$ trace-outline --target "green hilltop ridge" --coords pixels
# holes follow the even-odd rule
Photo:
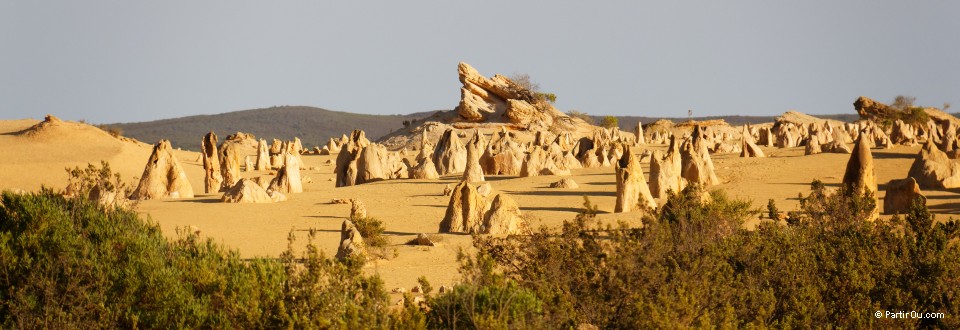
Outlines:
[[[273,138],[288,140],[299,137],[305,147],[322,145],[331,137],[339,137],[343,134],[349,134],[351,130],[359,128],[365,130],[370,138],[376,138],[403,127],[403,122],[417,120],[427,117],[435,112],[423,112],[404,115],[374,115],[350,113],[305,106],[278,106],[274,107],[230,112],[212,115],[200,115],[143,122],[108,124],[103,126],[111,128],[119,128],[124,136],[131,137],[147,143],[155,143],[161,139],[169,139],[173,146],[188,150],[199,150],[202,136],[211,131],[222,137],[239,131],[269,140]]]

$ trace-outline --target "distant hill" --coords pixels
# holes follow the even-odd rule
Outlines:
[[[433,115],[435,111],[415,113],[406,115],[371,115],[342,112],[303,106],[284,106],[268,108],[238,111],[212,115],[200,115],[144,122],[109,124],[105,126],[121,128],[123,136],[131,137],[147,143],[154,143],[161,139],[169,139],[174,146],[189,150],[199,150],[200,141],[203,135],[211,131],[215,132],[222,142],[226,135],[239,132],[254,134],[257,138],[290,140],[298,136],[305,147],[322,146],[331,137],[339,137],[343,134],[349,134],[353,129],[362,128],[372,140],[402,127],[405,120],[417,120]]]
[[[648,124],[661,119],[666,119],[678,123],[693,119],[699,121],[722,119],[732,126],[737,126],[745,124],[752,124],[769,123],[774,122],[779,115],[773,116],[744,116],[734,115],[730,116],[712,116],[688,118],[684,117],[669,118],[665,117],[651,117],[629,116],[617,116],[620,129],[633,129],[639,121],[644,124]],[[813,114],[812,116],[824,119],[832,119],[847,122],[853,122],[859,119],[859,115],[855,114],[837,114],[831,115]],[[597,124],[602,120],[604,116],[591,116]]]

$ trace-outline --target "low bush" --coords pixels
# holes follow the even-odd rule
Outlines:
[[[771,327],[806,328],[841,327],[860,328],[906,328],[923,327],[956,328],[960,323],[953,315],[959,315],[960,273],[959,223],[954,220],[938,223],[920,203],[904,218],[868,223],[864,195],[826,192],[820,184],[793,215],[801,219],[788,226],[764,220],[755,231],[742,229],[743,221],[755,214],[748,204],[713,192],[708,199],[688,190],[671,196],[658,213],[644,218],[644,227],[598,226],[590,209],[573,221],[564,222],[560,233],[545,228],[527,237],[475,239],[479,260],[493,260],[504,278],[533,293],[543,304],[538,320],[550,328],[572,328],[585,323],[604,328]],[[875,311],[944,312],[947,318],[906,319],[876,318]],[[478,262],[465,272],[482,272],[491,267]]]
[[[228,251],[209,240],[201,240],[194,234],[184,235],[172,242],[164,238],[157,225],[140,219],[135,212],[121,207],[107,208],[85,198],[66,198],[49,190],[31,194],[3,193],[0,205],[0,327],[9,328],[319,328],[327,327],[352,328],[382,327],[389,324],[391,314],[387,309],[387,295],[379,278],[362,276],[359,264],[337,262],[323,255],[311,241],[303,258],[295,258],[289,250],[281,260],[241,260],[237,251]]]

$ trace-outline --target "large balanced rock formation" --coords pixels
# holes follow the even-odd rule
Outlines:
[[[651,195],[655,198],[666,198],[669,190],[678,193],[684,188],[685,183],[682,177],[682,161],[680,153],[678,149],[675,137],[671,135],[668,149],[666,155],[662,156],[659,151],[655,151],[651,157],[650,170],[650,185]]]
[[[220,191],[226,191],[232,188],[240,178],[240,171],[241,157],[238,144],[229,142],[225,142],[220,148],[219,159],[220,157],[221,172],[223,179],[220,189]]]
[[[898,214],[907,213],[915,201],[919,200],[922,205],[926,205],[926,199],[923,195],[918,184],[914,178],[910,177],[904,179],[896,179],[889,181],[886,187],[886,193],[884,199],[884,214]]]
[[[452,129],[447,129],[442,135],[438,142],[433,154],[433,162],[436,166],[437,172],[441,175],[445,175],[463,172],[466,166],[467,155],[466,150],[459,138]]]
[[[222,195],[221,200],[222,202],[231,203],[271,203],[275,200],[269,195],[265,189],[252,180],[248,179],[240,179],[232,188],[228,190]]]
[[[864,119],[869,119],[875,121],[890,118],[896,118],[895,113],[901,110],[876,101],[864,96],[860,96],[853,104],[859,115]],[[928,107],[923,109],[930,119],[939,124],[947,122],[951,122],[955,125],[960,125],[960,119],[937,108]]]
[[[922,188],[929,189],[947,189],[960,187],[960,164],[948,158],[944,152],[935,147],[932,141],[928,141],[918,154],[909,171],[908,176],[915,179]]]
[[[461,119],[476,122],[492,119],[505,119],[511,123],[531,127],[549,128],[555,119],[567,116],[553,107],[550,103],[538,97],[531,91],[502,75],[496,75],[491,78],[484,77],[478,71],[468,64],[461,62],[458,66],[459,79],[463,85],[461,89],[461,100],[456,109]]]
[[[644,178],[644,174],[638,160],[628,147],[624,152],[623,156],[617,161],[615,172],[617,193],[616,197],[615,212],[629,212],[633,210],[647,208],[652,209],[656,208],[656,203]]]
[[[337,260],[342,260],[350,258],[358,258],[362,260],[366,258],[366,248],[363,238],[353,222],[346,220],[342,223],[341,232],[341,239],[336,256]]]
[[[163,198],[190,198],[194,197],[193,189],[185,174],[183,168],[174,156],[172,147],[168,140],[160,140],[154,147],[153,151],[146,165],[137,188],[132,193],[129,199],[136,200],[143,200]]]
[[[470,182],[480,182],[485,181],[484,174],[480,162],[482,143],[482,135],[477,129],[473,138],[466,144],[467,155],[465,168],[463,176],[463,181]]]
[[[204,193],[210,193],[220,191],[222,179],[217,147],[217,136],[213,131],[204,136],[201,145],[201,149],[204,171],[205,169],[205,178]]]

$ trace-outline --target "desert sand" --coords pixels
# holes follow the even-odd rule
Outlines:
[[[335,198],[356,198],[364,202],[370,215],[384,221],[389,239],[388,258],[369,262],[365,271],[382,276],[387,288],[415,286],[417,277],[425,276],[435,285],[449,285],[459,280],[457,257],[459,249],[470,249],[471,237],[464,234],[438,234],[443,239],[434,247],[403,245],[419,233],[436,234],[449,200],[443,193],[444,186],[460,181],[460,175],[445,176],[439,180],[400,179],[339,188],[334,187],[334,163],[337,155],[302,155],[303,193],[287,194],[288,201],[269,204],[228,204],[219,202],[221,194],[203,194],[204,171],[199,152],[179,151],[174,153],[184,167],[196,194],[195,198],[142,201],[135,209],[160,226],[165,236],[175,239],[178,228],[194,226],[201,234],[238,251],[245,258],[277,258],[287,247],[287,238],[291,232],[296,236],[295,250],[302,251],[310,230],[317,230],[316,243],[328,256],[336,255],[342,221],[350,214],[350,205],[330,203]],[[22,133],[41,121],[36,119],[0,120],[0,150],[7,156],[0,158],[0,190],[35,191],[43,186],[58,190],[63,189],[67,181],[66,168],[105,161],[129,183],[135,185],[151,152],[150,144],[114,137],[95,127],[80,123],[68,122],[29,134]],[[712,155],[721,184],[710,188],[726,191],[730,196],[752,201],[755,208],[764,210],[768,199],[774,199],[782,212],[798,208],[798,193],[808,193],[810,181],[819,179],[831,187],[839,187],[849,155],[827,153],[804,156],[804,147],[784,148],[762,148],[768,158],[740,158],[738,153],[718,153]],[[576,216],[586,195],[600,208],[599,220],[607,222],[623,221],[640,226],[639,212],[613,213],[616,187],[613,167],[572,170],[571,178],[579,184],[579,189],[553,189],[548,186],[562,176],[488,176],[487,180],[496,191],[505,192],[515,199],[533,227],[557,225]],[[882,210],[885,182],[904,177],[921,147],[917,145],[872,150],[880,192],[877,200]],[[924,190],[929,208],[941,220],[960,213],[960,189]],[[665,150],[667,146],[660,144],[634,147],[633,152],[639,154],[646,150]],[[244,178],[273,175],[271,171],[242,172]],[[641,165],[649,176],[649,158],[644,158]],[[751,227],[764,220],[757,219],[745,225]]]

